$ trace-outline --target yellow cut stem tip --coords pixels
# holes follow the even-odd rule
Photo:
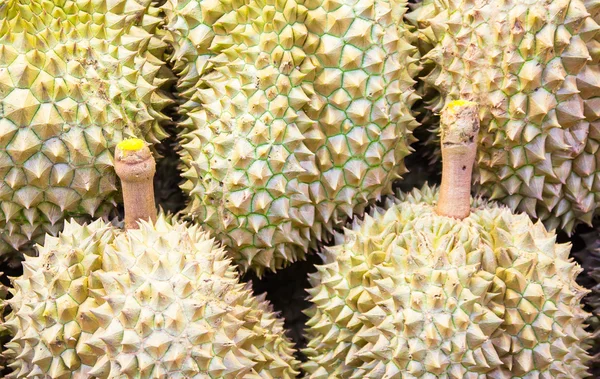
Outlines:
[[[447,111],[451,112],[455,112],[456,108],[460,107],[477,105],[477,103],[471,101],[465,100],[459,99],[461,100],[456,100],[449,102],[446,106]]]
[[[141,150],[145,145],[144,141],[140,139],[136,138],[129,138],[120,142],[117,146],[120,150],[125,151],[134,151]]]

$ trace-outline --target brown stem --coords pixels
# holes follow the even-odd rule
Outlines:
[[[125,214],[125,229],[135,229],[139,228],[138,220],[147,220],[156,221],[157,213],[154,196],[153,179],[156,169],[155,159],[149,149],[142,140],[136,139],[129,139],[123,141],[117,145],[115,156],[115,171],[121,180],[123,195]]]
[[[475,159],[477,144],[477,135],[479,131],[479,126],[478,104],[460,99],[449,103],[441,113],[441,145],[443,166],[442,177],[439,199],[436,210],[437,214],[464,220],[470,213],[470,198],[472,170]]]

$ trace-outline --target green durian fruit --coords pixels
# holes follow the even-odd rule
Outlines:
[[[402,159],[411,152],[412,131],[417,124],[409,109],[417,98],[412,87],[419,68],[416,48],[410,44],[414,38],[401,21],[407,7],[404,0],[362,0],[336,4],[322,1],[268,0],[228,1],[169,1],[165,6],[174,51],[175,71],[180,75],[179,88],[183,103],[180,110],[186,118],[182,123],[184,175],[186,181],[181,187],[192,196],[186,212],[205,225],[230,249],[243,270],[254,269],[260,276],[265,269],[275,270],[303,257],[319,240],[329,240],[333,229],[355,213],[361,213],[368,203],[391,191],[391,182],[406,171]]]
[[[444,185],[449,158],[444,161],[442,190],[429,186],[387,199],[384,209],[378,208],[340,235],[336,246],[324,249],[324,263],[311,278],[308,332],[310,342],[304,351],[309,360],[304,366],[309,378],[446,378],[451,379],[518,378],[570,379],[586,377],[587,356],[583,341],[590,335],[582,328],[587,315],[580,303],[587,291],[573,280],[582,269],[569,258],[570,244],[556,244],[556,234],[547,231],[540,221],[534,224],[525,214],[514,214],[506,207],[477,199],[470,204],[470,213],[464,218],[449,217],[439,211],[449,204],[452,212],[459,204],[441,202],[444,196],[460,194],[469,203],[470,172],[464,181]],[[453,156],[454,174],[466,171],[470,162],[463,156]]]
[[[140,229],[123,231],[98,219],[87,226],[68,221],[59,237],[48,236],[37,257],[26,257],[23,276],[12,279],[13,297],[7,301],[13,311],[2,325],[14,335],[5,353],[14,371],[7,378],[210,378],[292,378],[296,375],[292,344],[283,334],[283,322],[276,318],[263,296],[253,297],[249,286],[241,282],[223,248],[197,226],[189,226],[177,220],[168,222],[162,214],[155,223],[141,221]]]
[[[446,102],[459,98],[475,100],[481,104],[482,129],[475,180],[479,193],[492,199],[501,201],[512,209],[542,220],[548,229],[560,228],[570,234],[579,222],[590,223],[600,205],[599,154],[600,132],[600,76],[598,35],[599,26],[590,13],[598,13],[599,3],[594,0],[506,0],[490,1],[468,0],[426,0],[409,17],[420,29],[420,39],[424,62],[431,70],[424,79],[430,89],[438,90],[440,96],[433,106],[434,111],[440,110]]]
[[[63,0],[5,0],[0,3],[0,255],[19,249],[27,250],[31,241],[39,241],[45,232],[55,235],[62,227],[64,217],[104,217],[114,208],[117,195],[116,178],[113,167],[114,146],[126,136],[137,136],[155,144],[166,135],[158,124],[166,118],[160,111],[172,101],[159,88],[171,78],[161,59],[167,45],[154,36],[162,19],[150,0],[91,0],[85,1]]]

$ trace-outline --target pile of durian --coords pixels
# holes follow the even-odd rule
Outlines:
[[[329,379],[576,379],[600,376],[600,0],[310,0],[0,0],[0,377],[50,379]]]

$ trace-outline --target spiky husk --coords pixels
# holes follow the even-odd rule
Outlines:
[[[47,236],[44,246],[39,247],[39,257],[26,257],[23,276],[12,280],[14,297],[7,301],[13,311],[3,324],[14,336],[5,353],[15,371],[8,377],[65,378],[240,378],[293,378],[295,374],[292,344],[283,336],[282,322],[275,317],[264,297],[253,297],[249,285],[241,283],[223,248],[198,227],[176,221],[170,223],[161,215],[155,224],[142,222],[140,229],[123,231],[98,220],[89,225],[67,223],[59,237]]]
[[[426,0],[409,18],[420,27],[421,49],[434,48],[423,57],[433,68],[424,80],[442,94],[433,108],[438,111],[449,100],[464,98],[478,101],[481,105],[482,127],[476,177],[480,193],[503,202],[515,211],[521,211],[543,221],[549,229],[560,228],[570,233],[578,222],[590,223],[600,203],[600,182],[596,178],[599,170],[600,116],[599,48],[595,37],[599,28],[589,12],[597,12],[598,1],[566,0],[551,1],[527,0],[476,1],[472,0]]]
[[[413,130],[417,124],[409,109],[417,98],[412,87],[419,68],[412,33],[402,25],[406,2],[397,0],[360,0],[344,3],[259,0],[237,1],[170,1],[165,6],[174,50],[175,71],[180,74],[179,89],[184,101],[180,109],[186,118],[182,125],[184,142],[182,155],[186,181],[182,187],[192,198],[186,211],[208,226],[231,250],[235,259],[245,271],[252,267],[260,276],[265,269],[275,270],[303,257],[319,241],[329,239],[333,228],[355,213],[361,213],[368,202],[391,192],[391,182],[406,171],[402,160],[410,151]]]
[[[386,210],[378,209],[340,236],[339,245],[326,249],[324,261],[312,278],[310,319],[308,323],[311,340],[305,352],[310,359],[304,366],[312,378],[527,378],[580,378],[585,376],[587,356],[582,341],[588,337],[582,326],[587,315],[579,303],[587,291],[573,280],[582,269],[569,259],[570,244],[555,244],[556,234],[547,231],[541,223],[533,224],[527,216],[512,214],[509,209],[477,201],[470,216],[462,220],[437,215],[434,210],[439,191],[426,187],[387,201]]]
[[[158,9],[153,7],[150,0],[86,1],[62,0],[9,0],[0,2],[0,202],[0,255],[14,250],[27,248],[31,241],[38,241],[47,232],[55,235],[62,227],[64,217],[105,216],[114,206],[117,195],[112,153],[116,144],[127,136],[140,137],[153,144],[165,136],[158,122],[166,118],[160,111],[171,102],[159,88],[170,77],[161,60],[166,45],[153,35],[161,21]]]

